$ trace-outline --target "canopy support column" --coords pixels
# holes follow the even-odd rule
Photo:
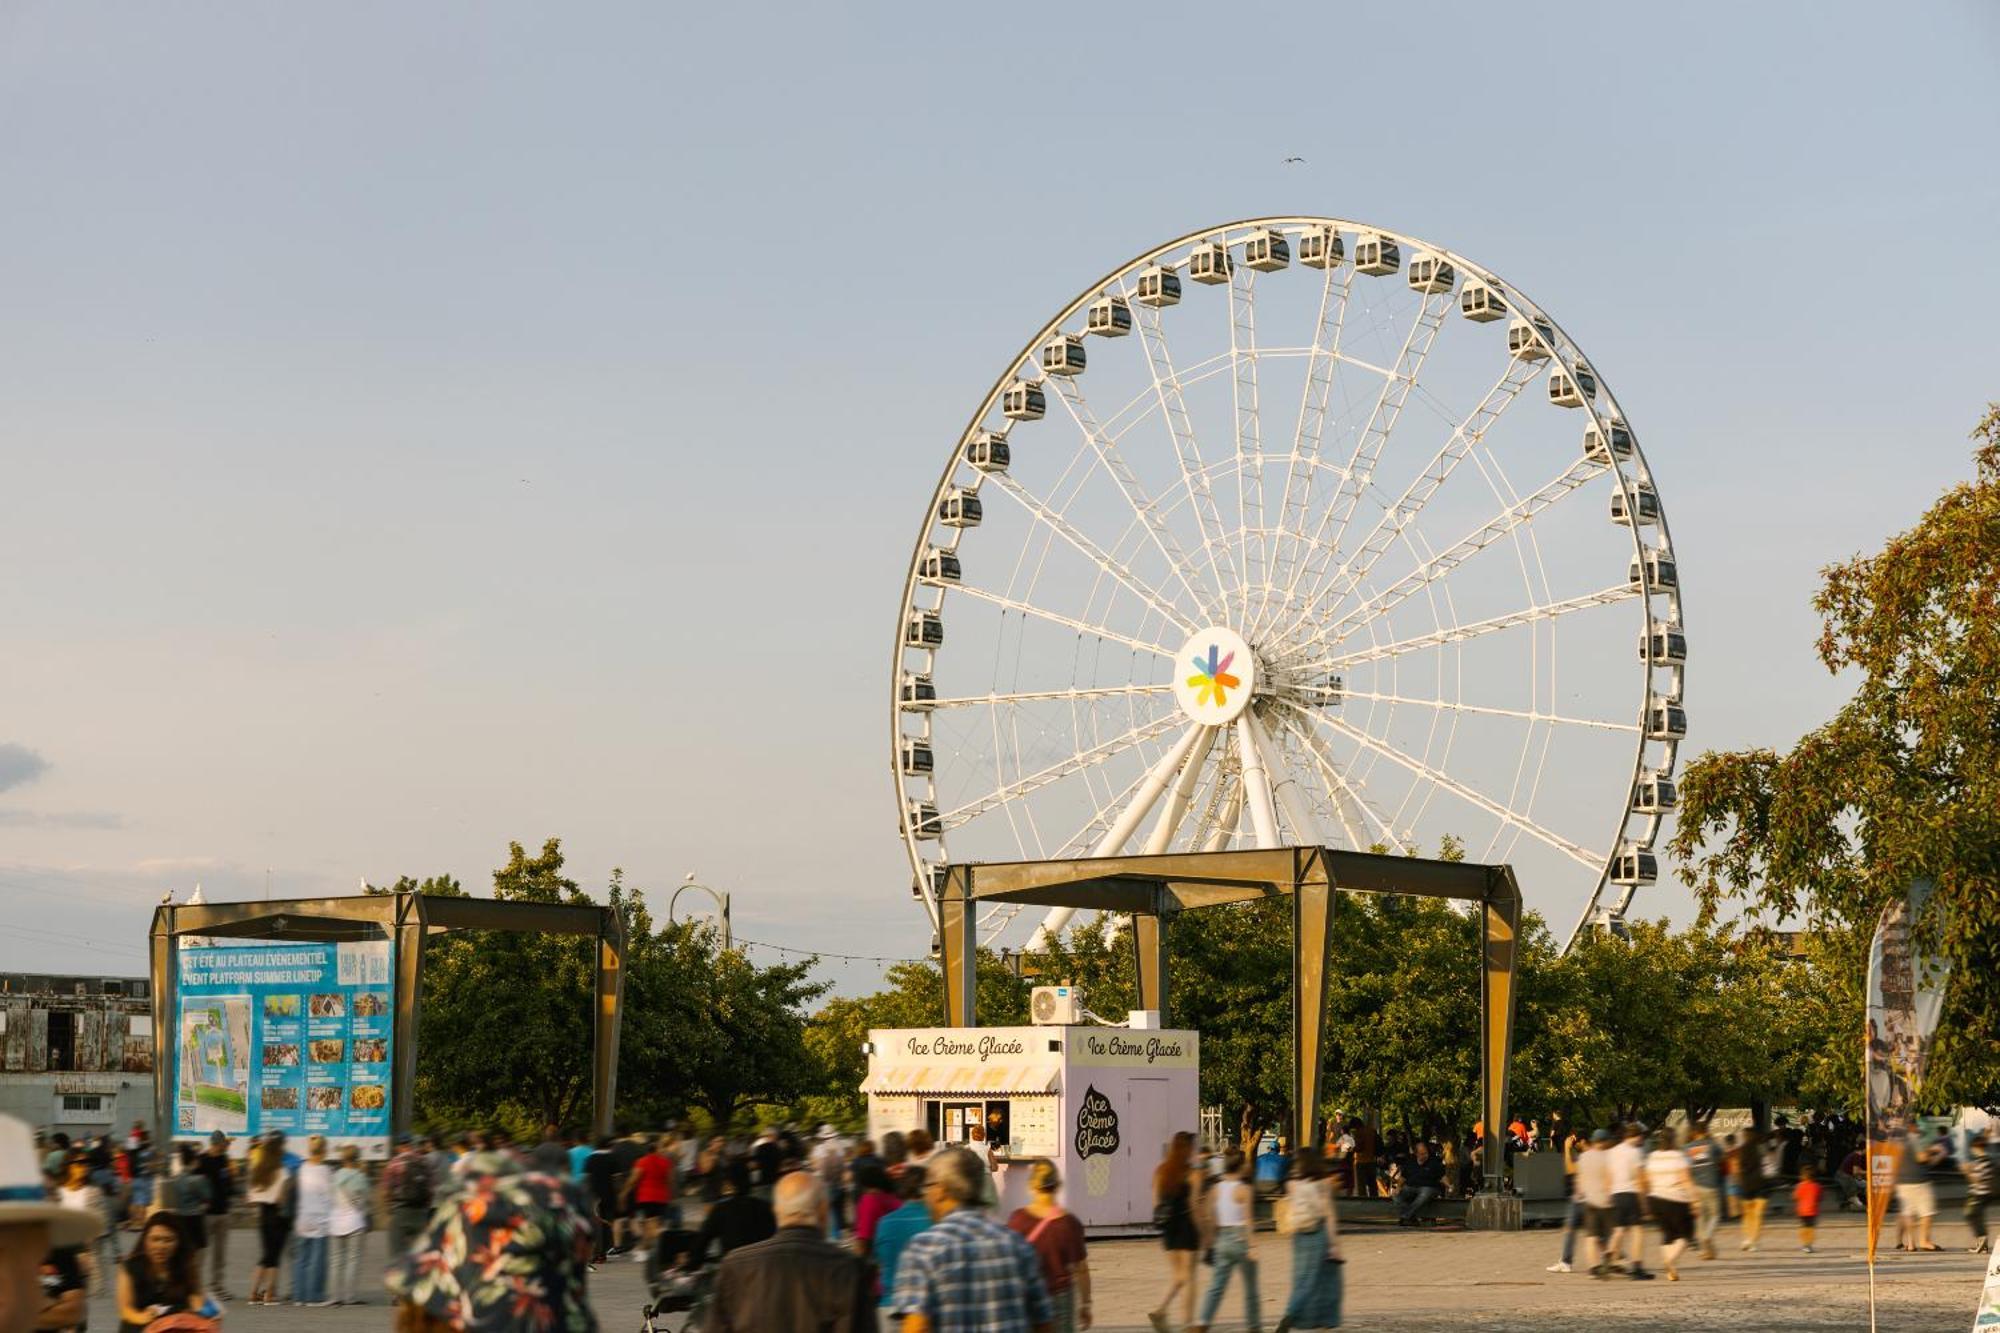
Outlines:
[[[948,1026],[969,1027],[975,1025],[976,953],[975,918],[970,893],[970,867],[954,863],[947,867],[944,888],[939,900],[941,960],[945,994],[945,1020]]]
[[[1136,913],[1133,918],[1133,937],[1137,960],[1137,1008],[1159,1012],[1161,1026],[1168,1026],[1168,993],[1167,918],[1157,911],[1152,913]]]
[[[623,919],[614,912],[608,912],[596,939],[593,1052],[593,1132],[596,1137],[609,1136],[613,1131],[620,1040],[625,936]]]
[[[392,1008],[391,1135],[413,1133],[418,1036],[421,1008],[424,949],[427,931],[427,916],[422,894],[398,893],[394,919],[394,943],[397,1003]]]
[[[1336,892],[1319,849],[1294,848],[1295,864],[1293,884],[1294,932],[1293,986],[1293,1043],[1294,1057],[1290,1146],[1295,1153],[1302,1146],[1320,1146],[1320,1124],[1317,1109],[1321,1090],[1332,957],[1332,929]]]
[[[1520,895],[1510,867],[1503,865],[1488,868],[1486,890],[1481,899],[1482,955],[1480,998],[1480,1030],[1481,1108],[1485,1131],[1482,1155],[1482,1192],[1468,1203],[1467,1225],[1474,1228],[1516,1230],[1521,1226],[1521,1199],[1503,1193],[1505,1164],[1503,1145],[1508,1119],[1508,1073],[1513,1034],[1520,907]]]

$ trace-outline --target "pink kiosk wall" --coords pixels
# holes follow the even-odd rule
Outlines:
[[[1151,1228],[1152,1174],[1175,1131],[1198,1131],[1199,1034],[1190,1030],[1134,1030],[1089,1026],[870,1030],[867,1082],[870,1137],[924,1127],[945,1142],[967,1142],[974,1123],[1006,1143],[992,1154],[1003,1216],[1026,1200],[1028,1171],[1035,1160],[1053,1160],[1063,1179],[1062,1201],[1094,1235]]]

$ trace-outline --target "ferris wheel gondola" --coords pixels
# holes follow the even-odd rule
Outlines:
[[[933,916],[945,863],[1304,843],[1433,852],[1449,834],[1477,859],[1514,861],[1534,905],[1614,928],[1658,869],[1653,849],[1673,808],[1688,640],[1671,536],[1655,479],[1628,416],[1572,338],[1517,288],[1450,250],[1391,231],[1331,218],[1282,216],[1212,227],[1142,254],[1078,295],[1008,362],[949,453],[920,531],[899,610],[892,707],[895,787],[916,893]],[[1019,909],[996,905],[980,919],[983,942],[1005,942]],[[1029,948],[1068,926],[1060,910],[1036,921]]]

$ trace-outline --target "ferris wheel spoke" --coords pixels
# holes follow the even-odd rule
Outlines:
[[[1147,781],[1149,773],[1141,773],[1112,796],[1109,801],[1097,806],[1090,818],[1056,849],[1055,859],[1065,859],[1088,855],[1087,850],[1101,840],[1104,832],[1117,817],[1117,812],[1124,808]]]
[[[1252,741],[1262,758],[1265,771],[1269,777],[1276,811],[1293,833],[1293,845],[1320,845],[1324,842],[1319,824],[1308,807],[1301,788],[1282,751],[1256,717],[1253,710],[1247,710],[1241,717],[1247,727]]]
[[[1168,789],[1178,773],[1198,748],[1205,752],[1213,729],[1198,724],[1188,728],[1179,741],[1148,770],[1130,791],[1131,795],[1089,854],[1098,857],[1118,855]],[[1075,914],[1076,909],[1058,906],[1047,913],[1027,945],[1028,951],[1036,951],[1065,927]],[[1098,818],[1103,820],[1115,806],[1100,811]],[[1186,721],[1177,715],[1174,721]]]
[[[1636,724],[1463,703],[1459,701],[1413,697],[1343,688],[1341,692],[1342,699],[1359,699],[1396,705],[1407,705],[1454,712],[1515,718],[1533,724],[1543,723],[1631,733],[1636,733],[1642,729]]]
[[[1152,685],[1131,685],[994,693],[983,695],[938,698],[928,705],[934,709],[1010,705],[1041,701],[1067,701],[1171,693],[1173,686],[1169,683]]]
[[[1550,506],[1607,470],[1604,464],[1585,458],[1570,464],[1560,475],[1516,503],[1510,505],[1471,533],[1425,560],[1393,584],[1291,646],[1279,656],[1294,659],[1320,643],[1337,641],[1364,619],[1378,618],[1411,596],[1457,569],[1473,556],[1503,538]]]
[[[1083,634],[1124,645],[1170,659],[1175,656],[1175,650],[1156,643],[1128,636],[1106,627],[1059,613],[967,583],[949,584],[950,592],[987,602],[1008,611],[1061,625]]]
[[[1176,372],[1165,337],[1160,309],[1141,303],[1135,305],[1135,322],[1147,360],[1147,369],[1164,424],[1172,438],[1184,490],[1202,536],[1204,554],[1225,606],[1234,597],[1241,582],[1241,569],[1231,560],[1227,537],[1185,402],[1182,379]]]
[[[1382,756],[1417,777],[1529,835],[1594,871],[1602,867],[1606,859],[1568,840],[1470,786],[1349,724],[1285,701],[1289,705],[1324,728]]]
[[[1298,740],[1328,786],[1328,797],[1354,849],[1363,851],[1377,841],[1400,851],[1403,844],[1385,819],[1372,808],[1341,771],[1322,740],[1314,735],[1304,722],[1289,713],[1280,718],[1280,726]],[[1373,822],[1380,838],[1364,837],[1365,822]],[[1353,816],[1358,813],[1364,822],[1359,828]]]
[[[1061,537],[1087,559],[1093,561],[1106,573],[1171,623],[1190,633],[1195,629],[1195,623],[1180,610],[1162,599],[1130,570],[1089,538],[1065,517],[1035,496],[1009,474],[997,473],[987,477],[987,484],[997,486],[1001,492],[1011,497],[1031,515]]]
[[[1356,444],[1335,494],[1316,527],[1304,559],[1300,561],[1284,594],[1288,601],[1295,597],[1302,581],[1314,597],[1321,588],[1334,555],[1339,550],[1359,496],[1371,483],[1375,467],[1443,323],[1451,298],[1447,293],[1425,295],[1407,334],[1393,371],[1385,378],[1369,418]]]
[[[1270,775],[1265,767],[1262,752],[1255,742],[1248,710],[1235,719],[1235,739],[1244,807],[1250,816],[1257,847],[1265,849],[1277,847],[1279,842],[1276,808]]]
[[[1263,532],[1263,454],[1258,389],[1254,288],[1256,272],[1246,264],[1233,267],[1230,284],[1230,345],[1239,530],[1239,567],[1242,573],[1237,624],[1249,624],[1253,594],[1262,600],[1268,593]]]
[[[1139,725],[1035,772],[1011,781],[940,816],[941,825],[947,832],[987,812],[1082,771],[1100,764],[1178,725],[1184,725],[1186,719],[1176,711]]]
[[[1174,577],[1184,587],[1195,610],[1213,615],[1216,609],[1208,594],[1198,586],[1198,577],[1171,530],[1167,527],[1162,512],[1114,442],[1105,436],[1098,426],[1074,375],[1048,376],[1084,438],[1150,536]]]
[[[1343,668],[1464,641],[1527,624],[1554,619],[1583,610],[1638,598],[1640,593],[1625,582],[1595,592],[1478,621],[1444,627],[1426,634],[1372,646],[1352,653],[1325,658],[1319,665],[1329,668]]]
[[[1306,371],[1298,419],[1281,499],[1271,581],[1275,585],[1287,581],[1294,563],[1299,557],[1311,504],[1312,481],[1325,428],[1334,377],[1341,360],[1341,345],[1353,268],[1347,264],[1327,263],[1318,320]],[[1306,463],[1301,475],[1300,462]]]
[[[1500,377],[1472,413],[1456,424],[1451,434],[1416,479],[1411,482],[1335,572],[1325,592],[1335,598],[1363,584],[1376,563],[1449,478],[1459,463],[1474,451],[1527,384],[1540,373],[1539,363],[1512,358]]]

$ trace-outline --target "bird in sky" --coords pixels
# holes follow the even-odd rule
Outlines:
[[[1283,159],[1283,164],[1304,164],[1307,160],[1301,156],[1288,156]]]

